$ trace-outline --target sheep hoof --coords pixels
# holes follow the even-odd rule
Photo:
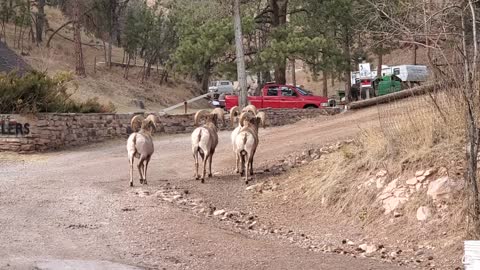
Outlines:
[[[133,187],[133,182],[130,182],[130,187]]]
[[[245,184],[248,185],[249,181],[247,180],[246,179]]]
[[[143,179],[138,180],[140,181],[140,184],[143,184]]]
[[[144,186],[145,185],[147,185],[147,180],[145,178],[143,181]]]
[[[195,180],[200,180],[200,177],[199,176],[195,176]]]
[[[201,183],[205,183],[205,179],[203,177],[201,180]]]
[[[211,174],[208,174],[209,179],[210,178],[214,176],[210,173]]]

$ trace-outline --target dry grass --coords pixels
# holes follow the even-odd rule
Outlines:
[[[308,199],[315,201],[323,199],[327,206],[331,206],[343,212],[349,209],[356,212],[359,206],[372,204],[372,194],[363,194],[357,190],[357,186],[365,182],[380,169],[386,169],[392,179],[411,173],[418,169],[443,166],[449,167],[453,164],[462,164],[464,152],[464,121],[461,113],[443,93],[435,96],[445,118],[444,120],[432,101],[429,97],[421,97],[392,103],[379,111],[380,128],[362,131],[355,144],[345,146],[336,152],[325,156],[311,167],[313,173],[306,177],[300,188],[308,191],[304,193]],[[363,195],[363,199],[358,197]]]
[[[171,78],[170,83],[160,86],[158,75],[154,71],[151,80],[141,83],[140,68],[131,68],[128,80],[123,78],[123,68],[115,68],[109,69],[98,65],[94,73],[94,62],[104,62],[104,52],[102,42],[86,32],[81,34],[83,43],[100,45],[95,47],[91,46],[83,46],[84,60],[87,73],[87,78],[76,78],[70,90],[74,93],[73,98],[82,101],[98,96],[99,101],[103,103],[113,102],[119,112],[139,111],[132,101],[138,99],[143,100],[148,110],[156,111],[195,96],[199,94],[199,89],[197,85],[181,78]],[[45,71],[51,75],[61,71],[73,71],[75,67],[75,60],[73,43],[59,36],[55,36],[52,40],[50,48],[46,48],[44,44],[38,47],[29,42],[27,35],[24,42],[25,46],[23,51],[29,54],[23,57],[31,66],[38,70]],[[59,10],[47,7],[46,12],[51,29],[56,29],[64,23],[66,19]],[[19,53],[23,50],[13,47],[14,33],[14,25],[7,25],[7,44]],[[122,62],[123,56],[123,49],[113,46],[112,59],[116,62]],[[66,27],[59,33],[64,36],[72,38],[73,33],[70,27]],[[139,59],[138,64],[143,60]]]
[[[304,167],[289,172],[283,195],[289,197],[298,207],[312,209],[317,212],[327,212],[339,222],[361,226],[366,234],[377,239],[385,238],[401,241],[407,240],[442,248],[439,252],[447,258],[452,258],[452,253],[458,255],[461,251],[461,241],[465,234],[465,222],[464,194],[460,192],[453,194],[452,199],[440,205],[432,201],[424,192],[414,193],[406,204],[402,205],[399,211],[404,215],[400,218],[393,219],[391,215],[384,215],[382,206],[375,200],[380,191],[375,188],[358,188],[376,175],[379,170],[384,169],[388,171],[387,183],[397,178],[404,181],[412,177],[417,170],[431,168],[447,167],[451,177],[461,178],[464,165],[465,123],[464,116],[461,110],[462,102],[453,98],[453,93],[459,93],[454,90],[434,95],[436,103],[428,96],[399,101],[386,106],[379,107],[380,128],[363,130],[354,144],[346,145],[335,152],[328,154]],[[426,223],[417,222],[416,213],[419,206],[429,206],[433,211],[433,217]]]

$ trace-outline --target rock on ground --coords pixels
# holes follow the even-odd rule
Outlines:
[[[431,212],[429,208],[427,207],[422,206],[420,207],[419,207],[416,214],[417,220],[421,221],[425,221],[431,216]]]

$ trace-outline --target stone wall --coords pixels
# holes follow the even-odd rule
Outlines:
[[[130,121],[134,114],[53,114],[19,115],[0,115],[0,151],[10,151],[23,153],[40,152],[84,145],[91,143],[104,141],[116,138],[127,138],[131,132]],[[267,110],[267,124],[272,127],[294,123],[301,119],[338,113],[338,110],[331,109],[327,110],[308,109],[306,110]],[[194,130],[193,119],[193,114],[186,115],[159,115],[161,131],[156,134],[171,134],[188,133]],[[220,129],[230,129],[228,117],[226,116],[226,126]]]

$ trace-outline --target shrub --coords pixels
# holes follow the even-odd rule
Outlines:
[[[67,83],[71,81],[73,77],[71,73],[59,73],[53,77],[49,77],[44,73],[33,71],[20,77],[13,73],[2,75],[0,73],[0,113],[36,113],[47,112],[70,113],[94,113],[115,112],[115,106],[111,103],[107,106],[100,104],[97,98],[88,99],[86,102],[77,102],[71,99],[71,95],[67,91]]]

